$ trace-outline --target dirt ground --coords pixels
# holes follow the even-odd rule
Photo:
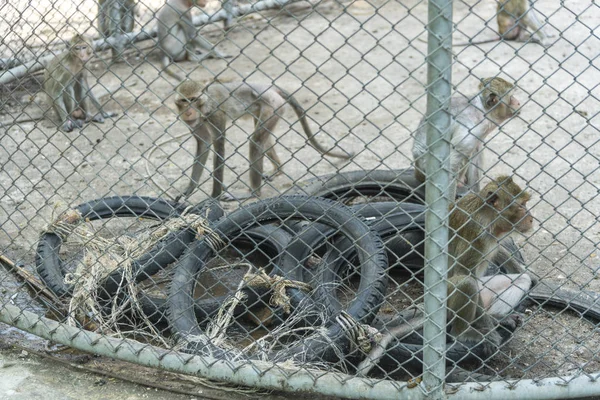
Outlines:
[[[319,141],[357,153],[349,163],[321,157],[306,141],[292,112],[287,111],[277,130],[276,150],[284,162],[284,174],[263,186],[263,198],[283,193],[295,182],[326,173],[363,169],[397,169],[411,166],[411,136],[426,107],[426,49],[424,25],[427,18],[427,2],[408,0],[392,2],[374,0],[368,3],[323,1],[313,11],[303,2],[243,19],[235,29],[225,34],[211,26],[202,29],[232,60],[207,60],[200,65],[184,62],[178,66],[193,79],[274,83],[294,93],[309,115]],[[540,278],[576,289],[600,291],[598,246],[600,201],[599,142],[600,57],[600,7],[590,0],[549,0],[535,5],[547,18],[556,43],[547,48],[532,44],[496,43],[454,49],[453,83],[456,94],[473,94],[479,78],[498,75],[517,83],[523,108],[520,115],[502,126],[486,143],[486,175],[513,174],[533,193],[532,210],[537,221],[534,233],[520,240],[530,270]],[[158,75],[159,55],[149,41],[136,44],[139,50],[129,50],[125,62],[111,65],[106,51],[90,67],[98,82],[92,86],[107,110],[120,113],[116,118],[69,133],[60,132],[50,120],[11,126],[0,138],[0,184],[4,192],[0,200],[0,250],[12,259],[32,266],[39,232],[52,220],[53,212],[99,197],[117,195],[176,196],[187,184],[194,146],[173,108],[172,97],[174,82]],[[600,370],[597,352],[600,342],[595,323],[574,313],[534,307],[528,311],[526,322],[492,365],[496,372],[505,377],[539,378]],[[477,34],[478,39],[494,36],[495,3],[470,0],[454,4],[455,42]],[[236,121],[228,131],[226,182],[232,192],[248,191],[247,135],[252,129],[251,121]],[[37,104],[26,104],[39,85],[39,75],[5,87],[0,93],[3,108],[0,122],[42,114]],[[53,13],[43,12],[49,4],[40,1],[40,14],[22,14],[23,24],[16,24],[2,47],[2,58],[20,44],[16,38],[44,14],[48,16],[38,30],[50,41],[70,36]],[[94,8],[92,0],[86,0],[66,19],[76,28],[86,28],[85,18]],[[7,301],[17,287],[10,276],[2,275],[0,281]],[[198,202],[210,193],[212,182],[205,173],[205,182],[191,200]],[[148,153],[155,144],[181,134],[185,137],[162,146],[148,160]],[[150,12],[160,1],[154,0],[141,10],[141,21],[150,21]],[[11,300],[28,306],[28,296],[21,290]],[[51,17],[62,30],[57,37],[50,28]],[[149,180],[146,162],[154,179],[166,189],[166,193]]]

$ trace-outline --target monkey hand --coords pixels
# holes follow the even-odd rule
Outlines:
[[[522,315],[519,313],[514,313],[504,317],[499,323],[500,326],[510,331],[511,333],[515,331],[517,327],[521,326],[523,321]]]

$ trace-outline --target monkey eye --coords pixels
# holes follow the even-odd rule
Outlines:
[[[185,98],[179,99],[177,100],[177,104],[183,105],[195,103],[198,98],[196,97],[191,97],[189,98]]]

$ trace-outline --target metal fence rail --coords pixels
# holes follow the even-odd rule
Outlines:
[[[598,180],[598,26],[600,7],[592,1],[480,1],[422,0],[289,1],[85,0],[24,2],[0,3],[0,188],[0,322],[39,337],[37,344],[59,343],[81,351],[148,366],[253,388],[316,393],[347,398],[466,399],[561,399],[599,395],[598,326]]]

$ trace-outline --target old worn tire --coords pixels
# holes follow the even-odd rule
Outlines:
[[[116,196],[89,201],[74,208],[82,215],[82,220],[96,220],[117,217],[141,217],[159,220],[164,220],[181,214],[185,210],[186,206],[156,198],[136,196]],[[40,238],[36,254],[36,266],[37,272],[48,288],[58,296],[62,297],[70,294],[73,288],[63,282],[65,274],[62,261],[59,255],[62,239],[55,233],[44,233]],[[171,262],[182,253],[185,247],[194,237],[193,233],[186,230],[170,233],[152,250],[135,261],[133,266],[136,270],[136,280],[141,281],[165,265]],[[222,209],[215,203],[211,201],[187,211],[200,212],[209,208],[208,218],[214,220],[222,215]],[[114,289],[114,282],[120,280],[121,272],[117,270],[110,275],[109,286],[104,289],[107,293]]]
[[[340,201],[357,196],[384,196],[399,201],[403,201],[421,204],[425,203],[425,185],[416,179],[414,175],[414,168],[404,170],[360,170],[320,176],[299,183],[291,189],[294,194],[301,194],[328,198]]]
[[[242,232],[231,240],[234,246],[237,242],[254,244],[257,250],[262,252],[271,259],[271,264],[276,263],[291,239],[291,234],[284,229],[273,225],[260,225]],[[146,295],[142,295],[140,299],[142,310],[146,317],[155,325],[168,326],[167,311],[168,300]],[[214,318],[224,302],[229,298],[231,294],[227,294],[208,299],[194,299],[194,313],[199,324],[204,325],[210,320]],[[234,317],[239,317],[250,311],[255,307],[266,304],[264,297],[269,294],[270,290],[258,288],[243,288],[242,291],[246,297],[244,302],[240,302],[233,311]]]
[[[397,260],[401,259],[408,266],[417,269],[423,269],[423,261],[421,257],[407,257],[406,255],[412,250],[412,246],[421,246],[424,226],[424,216],[425,208],[420,205],[407,203],[385,202],[354,205],[350,207],[357,215],[366,219],[368,224],[373,226],[380,221],[398,215],[386,223],[382,222],[379,226],[385,225],[388,230],[400,230],[414,232],[418,235],[402,239],[394,240],[393,236],[389,234],[384,243],[387,253],[391,266]],[[298,233],[286,249],[280,261],[278,268],[281,273],[296,280],[309,280],[302,275],[306,269],[299,267],[305,264],[309,256],[329,239],[337,233],[334,229],[318,223],[313,223],[307,226],[295,225],[294,227]]]
[[[315,220],[336,229],[356,242],[363,275],[361,282],[361,294],[349,305],[348,312],[352,315],[361,315],[360,322],[369,323],[375,316],[383,300],[387,282],[386,270],[387,260],[380,238],[370,230],[367,224],[346,207],[332,201],[304,196],[284,196],[254,203],[233,212],[218,222],[214,229],[224,240],[238,232],[252,225],[269,223],[291,219],[302,219]],[[171,326],[180,338],[188,341],[187,351],[199,353],[219,353],[226,358],[226,352],[213,346],[197,323],[193,305],[194,278],[214,252],[204,239],[196,242],[177,262],[169,296],[169,319]]]

